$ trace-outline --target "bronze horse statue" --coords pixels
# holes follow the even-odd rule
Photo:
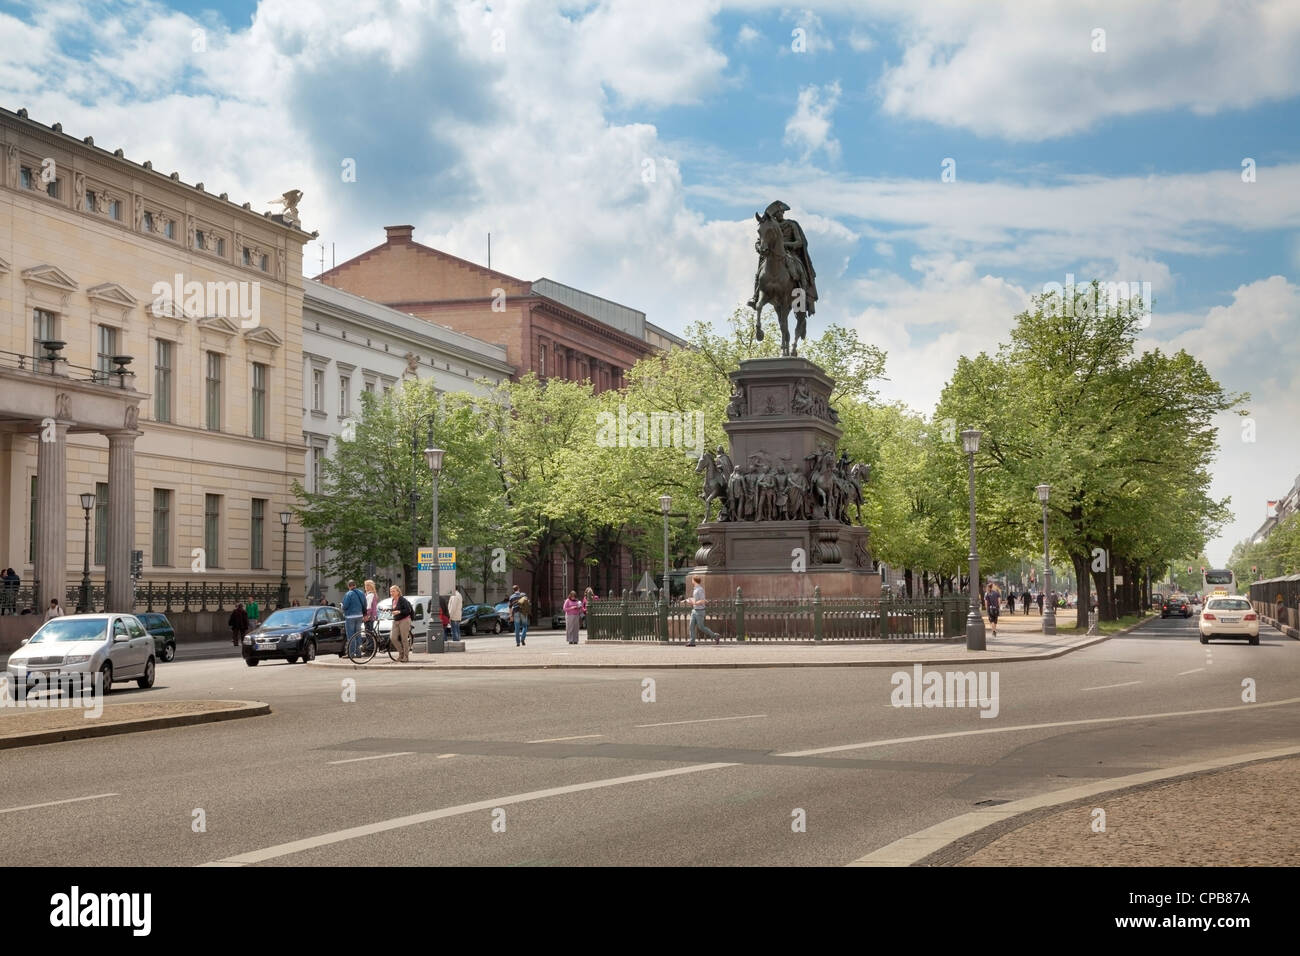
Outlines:
[[[762,215],[756,214],[758,237],[757,248],[762,259],[758,279],[759,296],[757,302],[755,324],[755,335],[758,340],[763,340],[762,315],[765,304],[771,304],[776,312],[782,335],[782,356],[796,356],[798,340],[807,338],[806,324],[807,312],[798,307],[806,306],[803,290],[798,288],[787,264],[784,236],[779,221],[766,213]],[[787,319],[792,309],[796,313],[797,323],[792,342]]]
[[[706,450],[698,460],[695,470],[695,474],[705,474],[704,487],[700,495],[706,507],[705,522],[709,522],[712,502],[716,499],[720,501],[718,520],[725,521],[729,518],[727,493],[728,485],[728,478],[721,470],[712,451]]]

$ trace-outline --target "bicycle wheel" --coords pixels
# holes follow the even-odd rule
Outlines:
[[[369,633],[363,630],[356,635],[354,642],[349,642],[349,657],[354,663],[363,664],[368,662],[375,656],[377,649],[377,640]]]
[[[391,630],[389,634],[385,639],[385,644],[390,660],[394,662],[398,662],[400,658],[400,650],[393,638]]]

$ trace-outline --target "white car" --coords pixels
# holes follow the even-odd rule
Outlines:
[[[46,621],[36,633],[9,656],[6,670],[12,686],[22,685],[26,688],[43,681],[48,687],[57,684],[60,678],[85,681],[97,674],[103,675],[103,693],[109,693],[112,683],[134,679],[142,689],[152,687],[155,680],[155,642],[141,622],[131,613],[65,615]]]
[[[1210,637],[1246,638],[1251,645],[1259,645],[1259,619],[1250,602],[1243,597],[1211,597],[1206,602],[1199,619],[1200,643],[1207,644]]]
[[[433,609],[433,617],[437,617],[438,605],[435,598],[427,595],[404,595],[413,607],[411,636],[412,642],[417,638],[427,638],[430,607]],[[377,618],[376,627],[379,634],[388,635],[392,630],[392,598],[386,598],[377,603]]]

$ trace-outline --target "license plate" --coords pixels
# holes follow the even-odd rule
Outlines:
[[[275,642],[267,640],[256,640],[256,646],[261,647],[275,647]]]
[[[1241,620],[1239,616],[1225,616],[1220,619],[1225,623],[1237,623]]]

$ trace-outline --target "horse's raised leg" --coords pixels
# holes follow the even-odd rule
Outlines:
[[[782,339],[782,355],[787,356],[791,355],[789,330],[788,323],[788,312],[784,313],[778,312],[778,315]]]
[[[762,312],[766,302],[764,295],[760,292],[755,318],[755,337],[758,341],[762,341],[764,337],[761,321],[762,317]]]

